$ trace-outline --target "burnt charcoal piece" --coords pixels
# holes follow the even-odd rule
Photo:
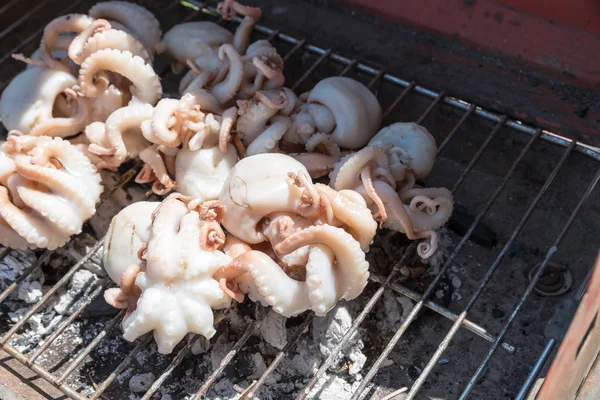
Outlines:
[[[113,307],[106,303],[103,295],[99,295],[88,305],[79,317],[83,319],[92,318],[99,318],[109,316],[113,316],[120,312],[120,310]]]
[[[471,216],[463,205],[455,202],[453,213],[447,226],[456,233],[462,236],[464,236],[475,219],[475,217]],[[470,238],[470,240],[480,245],[487,247],[492,247],[496,242],[496,233],[481,221],[480,221],[475,228]]]

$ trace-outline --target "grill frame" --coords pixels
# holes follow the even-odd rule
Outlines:
[[[416,93],[431,99],[429,105],[416,122],[421,124],[440,102],[464,113],[438,147],[438,156],[469,118],[478,117],[496,124],[456,182],[452,190],[456,192],[502,127],[530,136],[529,140],[483,208],[478,213],[469,229],[422,295],[394,281],[416,248],[415,244],[408,246],[388,276],[371,275],[370,280],[380,285],[342,340],[320,366],[318,371],[310,380],[297,399],[305,398],[382,296],[385,290],[389,289],[416,302],[415,306],[369,371],[352,397],[353,400],[361,397],[389,353],[403,336],[422,308],[426,307],[455,322],[410,390],[407,398],[413,398],[461,326],[493,344],[487,354],[461,395],[465,399],[499,346],[512,353],[515,347],[502,341],[508,330],[587,199],[600,179],[600,167],[595,174],[560,233],[545,255],[541,266],[519,301],[499,334],[495,336],[482,327],[466,318],[468,311],[474,304],[534,209],[570,155],[574,150],[600,163],[600,154],[589,146],[506,116],[486,110],[474,104],[449,96],[443,91],[437,92],[387,73],[368,64],[341,55],[308,42],[307,38],[298,38],[258,24],[254,30],[266,36],[269,41],[278,40],[293,46],[284,57],[286,61],[299,50],[316,55],[317,59],[290,88],[295,89],[324,61],[345,65],[342,75],[354,70],[370,75],[369,89],[382,80],[397,86],[402,91],[384,112],[384,117],[390,114],[409,94]],[[480,283],[464,311],[458,316],[430,299],[437,284],[461,249],[512,177],[516,167],[539,138],[565,148],[561,158]],[[57,292],[66,285],[77,270],[98,251],[102,243],[102,237],[83,258],[72,267],[62,278],[25,316],[0,338],[2,349],[74,400],[98,399],[151,339],[151,334],[146,334],[90,397],[83,396],[65,382],[71,374],[118,323],[123,315],[123,311],[116,315],[94,339],[75,358],[59,377],[36,363],[37,359],[110,283],[108,278],[101,281],[92,295],[38,347],[32,356],[26,356],[9,343],[12,336]],[[255,397],[268,377],[288,354],[312,322],[314,314],[308,312],[296,333],[278,354],[257,382],[246,389],[241,398],[248,399]],[[266,311],[249,325],[217,369],[206,379],[192,398],[200,399],[207,391],[259,327]],[[190,337],[171,362],[141,399],[149,399],[187,355],[199,337]],[[524,396],[557,343],[552,338],[546,345],[523,386],[520,396]],[[13,284],[0,294],[0,304],[22,282],[51,256],[54,251],[45,251]],[[192,0],[180,2],[191,10],[182,23],[191,20],[202,14],[217,16],[215,8]],[[101,205],[118,189],[128,184],[140,169],[138,164],[124,173],[114,188],[102,195]],[[41,28],[15,48],[0,58],[0,65],[7,61],[12,53],[22,49],[41,35]],[[23,17],[1,32],[2,37],[25,21]],[[68,13],[84,1],[78,0],[56,16]],[[175,0],[164,9],[166,13],[181,3]],[[5,257],[11,250],[3,249],[0,253],[0,259]],[[159,72],[161,76],[168,72],[166,68]],[[242,20],[237,17],[233,20],[238,24]],[[590,274],[581,286],[586,286]]]

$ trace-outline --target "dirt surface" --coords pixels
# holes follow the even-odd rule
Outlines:
[[[463,94],[467,100],[480,99],[481,89],[505,91],[498,97],[515,102],[520,96],[486,67],[497,63],[489,58],[479,74],[470,76],[479,83],[466,85],[455,66],[441,63],[437,54],[448,53],[477,57],[462,47],[339,9],[324,2],[287,2],[263,1],[266,24],[303,34],[324,47],[331,47],[352,57],[368,58],[407,79],[415,79],[433,88]],[[578,153],[572,153],[501,262],[496,273],[467,317],[495,335],[499,332],[528,283],[527,270],[542,260],[600,165]],[[513,398],[547,341],[543,330],[562,298],[573,295],[595,258],[599,243],[600,221],[600,195],[596,189],[565,237],[553,260],[567,266],[574,278],[573,289],[560,298],[531,295],[504,340],[517,348],[515,355],[499,349],[471,395],[477,399]],[[538,140],[519,164],[510,180],[481,222],[496,233],[496,245],[486,247],[467,241],[452,263],[433,300],[459,314],[563,154],[564,148]],[[428,310],[413,323],[377,375],[370,393],[378,399],[395,390],[412,384],[451,326],[451,322]],[[366,362],[357,374],[349,375],[353,360],[345,359],[327,375],[327,381],[312,395],[316,398],[347,398],[377,358],[411,307],[389,289],[359,330]],[[201,341],[195,356],[187,356],[154,398],[179,399],[196,391],[258,313],[252,304],[245,303],[231,311],[210,346]],[[499,131],[456,192],[454,199],[472,215],[478,214],[531,137],[506,128]],[[461,329],[424,385],[418,399],[456,399],[491,345],[471,332]],[[312,325],[261,391],[260,399],[290,398],[297,395],[322,359],[320,331]],[[494,127],[490,122],[472,116],[438,157],[434,170],[425,182],[428,186],[453,186]],[[235,397],[234,383],[246,388],[273,359],[279,350],[260,333],[254,334],[209,392],[210,399]],[[109,309],[77,319],[38,362],[58,375],[70,362],[113,318]],[[66,382],[86,394],[109,375],[135,345],[122,340],[117,326]],[[154,344],[148,345],[119,376],[107,394],[108,399],[138,399],[144,392],[130,391],[159,376],[174,357],[157,355]],[[369,254],[372,271],[385,277],[407,244],[400,235],[381,234]],[[441,104],[422,122],[440,143],[462,116],[456,110]],[[400,282],[422,293],[433,272],[443,264],[462,237],[447,228],[443,233],[443,250],[426,274],[416,279],[402,278]],[[416,121],[432,100],[411,93],[383,122]],[[124,192],[118,192],[113,204],[102,207],[88,234],[101,236],[111,215],[133,199]],[[286,62],[286,79],[292,85],[316,59],[314,55],[299,51]],[[317,80],[341,72],[342,66],[323,63],[296,89],[300,92],[311,88]],[[46,291],[73,262],[67,259],[44,267]],[[399,93],[399,89],[380,82],[373,88],[385,109]],[[379,285],[371,283],[360,298],[348,305],[347,310],[353,318],[359,313]],[[0,368],[0,382],[9,386],[24,379],[16,369]],[[164,30],[190,13],[178,6],[162,18]],[[2,55],[28,35],[17,31],[1,40]],[[27,339],[28,328],[18,336],[26,352],[31,352],[46,335]],[[284,321],[287,338],[294,336],[304,316]],[[22,68],[13,62],[3,65],[2,79]],[[48,19],[49,13],[36,13],[28,32]],[[170,73],[164,79],[165,92],[174,92],[176,82]],[[1,334],[11,326],[5,314],[0,321]],[[58,0],[51,5],[55,13],[69,4]],[[350,76],[368,83],[371,77],[351,72]],[[283,55],[291,46],[277,42],[278,48]],[[28,390],[25,399],[45,398]],[[88,1],[74,10],[85,13]],[[411,261],[411,267],[421,266],[415,259]],[[416,43],[427,44],[427,53]],[[337,396],[329,397],[332,389],[338,390]],[[527,107],[542,112],[528,102]],[[29,53],[35,46],[25,48]]]

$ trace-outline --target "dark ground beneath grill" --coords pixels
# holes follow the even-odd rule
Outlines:
[[[264,24],[304,36],[314,43],[352,57],[370,60],[405,79],[414,79],[425,86],[485,105],[488,98],[498,101],[493,108],[521,110],[531,115],[542,112],[535,103],[523,102],[522,94],[550,84],[560,101],[594,107],[598,103],[597,95],[533,72],[526,73],[536,85],[516,87],[510,78],[517,67],[428,34],[418,33],[320,2],[284,2],[261,1],[265,13]],[[538,206],[468,318],[495,334],[500,330],[527,284],[526,273],[530,267],[541,261],[598,168],[598,164],[578,153],[573,153]],[[498,236],[498,245],[488,248],[468,242],[452,264],[451,273],[461,280],[461,288],[453,288],[447,276],[444,297],[434,299],[459,314],[562,154],[563,148],[539,140],[521,162],[509,183],[483,220]],[[500,349],[473,392],[473,398],[485,399],[513,398],[546,342],[544,328],[562,298],[546,298],[532,295],[504,340],[518,348],[514,356]],[[388,359],[394,362],[381,370],[374,380],[375,384],[390,389],[410,386],[451,326],[451,322],[427,310],[410,328]],[[474,215],[481,209],[530,137],[504,127],[494,139],[456,194],[456,200]],[[462,329],[443,356],[449,363],[435,367],[418,398],[456,398],[489,349],[488,342]],[[581,283],[597,252],[600,227],[600,199],[597,189],[583,209],[553,259],[569,267],[574,277],[574,289]],[[433,172],[425,181],[430,186],[452,186],[492,129],[493,124],[471,116],[439,157]],[[112,346],[106,354],[92,353],[92,360],[86,363],[73,383],[102,381],[133,346],[121,340],[109,339]],[[166,383],[175,399],[195,390],[211,371],[201,355],[187,358]],[[53,349],[53,357],[44,361],[48,366],[66,362],[99,331],[109,318],[81,320],[72,335],[83,334],[83,343],[70,343],[67,334]],[[382,316],[375,312],[364,323],[361,330],[368,358],[363,373],[370,367],[394,332],[381,329]],[[402,238],[393,235],[379,237],[370,254],[374,271],[385,276],[401,252]],[[59,0],[32,16],[25,29],[19,29],[0,42],[3,54],[44,24],[48,19],[71,3]],[[423,123],[440,143],[460,118],[455,109],[439,104]],[[404,100],[383,124],[398,121],[415,121],[427,107],[431,100],[414,93]],[[246,378],[245,362],[251,354],[262,349],[259,338],[253,338],[225,373],[235,382]],[[295,82],[317,57],[298,51],[286,65],[287,82]],[[135,361],[131,375],[150,371],[149,362],[157,362],[156,376],[171,362],[169,357],[160,356],[152,359]],[[309,90],[317,80],[341,71],[341,67],[322,64],[297,90]],[[385,108],[399,92],[384,83],[374,88]],[[482,65],[477,74],[460,69],[460,64],[447,61],[462,56]],[[189,11],[177,7],[162,19],[164,27],[184,18]],[[128,383],[126,378],[109,391],[109,398],[127,398]],[[36,2],[24,1],[20,11],[5,14],[0,26],[5,27]],[[377,287],[373,282],[351,308],[357,314]],[[11,60],[4,65],[0,77],[4,80],[23,67]],[[244,327],[226,325],[224,335],[240,336]],[[172,76],[165,77],[165,91],[174,92]],[[422,293],[423,282],[404,282]],[[456,245],[461,237],[448,231],[449,242]],[[291,334],[300,322],[292,318],[287,324]],[[353,77],[368,83],[370,77],[353,73]],[[85,13],[90,2],[85,2],[75,10]],[[291,47],[278,43],[283,53]],[[29,54],[36,46],[29,45],[24,53]],[[190,386],[174,385],[178,382],[188,382]],[[341,371],[342,379],[353,379]],[[262,391],[270,392],[268,384]],[[291,393],[281,393],[283,399]]]

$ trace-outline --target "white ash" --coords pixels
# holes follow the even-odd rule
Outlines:
[[[96,287],[96,283],[99,279],[95,274],[88,270],[80,269],[74,273],[71,279],[67,290],[64,290],[57,300],[53,307],[56,312],[62,315],[68,315],[75,311],[78,306],[87,298]]]
[[[413,302],[409,298],[391,291],[391,290],[384,291],[382,302],[382,307],[378,308],[377,315],[380,321],[381,329],[390,332],[395,332],[399,327],[401,323],[403,323],[414,306]]]
[[[286,324],[286,318],[278,314],[271,310],[263,320],[260,326],[260,332],[263,340],[272,346],[280,350],[284,348],[287,342],[287,336],[285,324]]]
[[[0,263],[0,291],[3,291],[22,275],[32,265],[36,262],[37,257],[33,252],[27,251],[12,250]],[[42,296],[42,286],[44,282],[44,277],[40,268],[37,268],[20,284],[18,288],[9,295],[8,301],[23,301],[28,304],[37,302]],[[13,309],[16,305],[9,307]]]
[[[138,374],[133,376],[129,381],[129,388],[133,393],[140,392],[146,392],[150,388],[152,384],[155,380],[155,377],[153,373],[145,373],[143,374]]]
[[[206,353],[210,350],[211,346],[211,342],[204,338],[205,337],[200,337],[194,344],[191,349],[192,354],[195,355],[205,354]]]
[[[33,281],[29,282],[25,281],[20,284],[18,288],[18,295],[17,293],[18,298],[24,301],[28,304],[37,303],[42,297],[42,287],[38,281]]]
[[[352,326],[353,318],[348,309],[348,303],[341,302],[323,318],[314,318],[312,334],[314,340],[318,341],[321,354],[325,357],[329,356]],[[362,352],[364,345],[360,335],[360,330],[357,330],[350,338],[348,342],[334,361],[334,365],[341,362],[345,358],[350,360],[350,368],[349,373],[353,375],[359,372],[362,368],[366,360],[366,358]]]

